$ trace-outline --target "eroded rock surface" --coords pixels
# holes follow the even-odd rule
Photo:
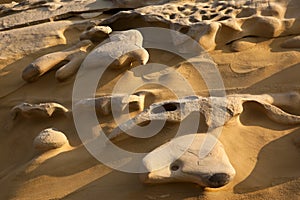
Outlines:
[[[112,32],[112,29],[110,27],[106,26],[94,26],[89,28],[80,35],[80,40],[90,40],[94,43],[98,43],[103,41],[103,40],[108,38],[110,33]]]
[[[128,67],[135,62],[143,65],[147,63],[149,59],[149,55],[146,49],[142,48],[143,42],[143,37],[141,33],[137,30],[130,30],[126,31],[115,31],[109,35],[109,41],[103,44],[99,44],[98,46],[94,48],[92,52],[88,54],[88,55],[82,64],[84,68],[90,69],[94,69],[100,67],[104,68],[105,67],[111,66],[112,68],[119,69],[123,67]]]
[[[63,106],[57,103],[46,103],[34,104],[26,103],[22,103],[12,108],[11,111],[12,118],[15,119],[20,115],[28,118],[35,117],[50,117],[54,115],[55,114],[60,114],[64,115],[69,112],[69,110]]]
[[[56,66],[64,61],[69,62],[62,66],[56,73],[56,78],[61,81],[67,78],[76,73],[80,66],[82,62],[85,58],[88,52],[88,48],[92,45],[92,42],[88,40],[84,40],[72,47],[63,51],[47,54],[37,59],[24,69],[23,74],[22,72],[22,77],[25,81],[30,82],[36,81],[38,78]]]
[[[67,1],[63,0],[50,1],[38,0],[27,0],[19,3],[5,4],[0,7],[0,16],[2,16],[0,19],[0,30],[6,30],[23,27],[30,25],[64,19],[77,15],[83,12],[102,11],[108,10],[114,7],[111,1],[84,0]],[[27,12],[21,12],[25,10]]]
[[[59,45],[63,45],[67,43],[67,40],[65,36],[65,31],[75,29],[84,31],[85,29],[90,23],[83,21],[71,22],[73,21],[59,21],[57,22],[53,22],[45,23],[33,26],[4,31],[0,32],[1,41],[0,48],[1,52],[0,61],[0,68],[13,62],[21,58],[38,52],[47,48],[53,47]]]
[[[278,3],[265,3],[260,6],[255,6],[249,1],[244,1],[239,4],[229,1],[209,1],[207,2],[202,2],[168,3],[161,5],[149,6],[140,8],[130,11],[126,11],[120,12],[104,21],[99,24],[104,25],[109,25],[114,28],[114,23],[119,25],[127,20],[133,20],[142,21],[139,25],[149,26],[149,24],[153,26],[159,26],[173,29],[187,34],[196,40],[207,50],[212,50],[219,46],[224,45],[241,38],[248,36],[252,36],[270,38],[286,35],[299,33],[298,26],[294,18],[284,18],[286,8]],[[123,24],[124,28],[136,28],[131,24]]]
[[[154,120],[158,120],[174,122],[180,123],[191,114],[194,112],[198,112],[202,114],[208,127],[212,129],[222,126],[232,118],[239,115],[243,112],[243,104],[246,102],[255,102],[263,106],[265,114],[272,120],[278,123],[287,124],[300,124],[300,116],[287,113],[276,106],[287,105],[297,105],[300,101],[300,96],[295,93],[282,93],[284,94],[262,95],[229,95],[226,97],[212,97],[190,96],[177,100],[172,101],[170,100],[152,104],[150,108],[133,118],[122,124],[111,132],[108,137],[111,139],[115,138],[122,133],[135,127],[136,125]]]
[[[134,8],[146,6],[160,4],[161,4],[171,1],[169,0],[112,0],[112,1],[117,7],[124,8]]]
[[[203,187],[210,187],[214,188],[221,187],[229,183],[235,175],[235,170],[229,160],[222,144],[218,140],[218,139],[211,135],[197,133],[182,136],[175,138],[150,152],[143,160],[144,165],[149,172],[141,175],[142,182],[152,184],[157,183],[180,182],[189,182],[198,184]],[[205,139],[212,140],[217,140],[215,145],[208,155],[202,158],[199,155]],[[165,162],[169,163],[166,166],[160,167]]]
[[[62,147],[65,145],[69,144],[68,140],[64,133],[52,128],[48,128],[39,133],[39,134],[34,140],[33,145],[36,150],[41,151],[47,151],[53,149],[57,149]]]
[[[92,110],[94,105],[95,107],[96,112],[100,114],[101,115],[107,115],[111,114],[112,110],[112,107],[116,107],[113,109],[116,111],[123,111],[127,105],[128,107],[129,105],[130,110],[140,111],[144,110],[145,93],[141,92],[138,93],[130,95],[122,94],[116,94],[112,96],[111,95],[89,99],[80,100],[80,101],[75,104],[75,109],[87,109]]]

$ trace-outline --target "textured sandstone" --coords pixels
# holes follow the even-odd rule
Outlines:
[[[61,132],[55,129],[51,128],[47,129],[46,129],[39,133],[39,134],[34,140],[33,145],[36,150],[43,151],[60,148],[67,144],[69,144],[67,137]]]

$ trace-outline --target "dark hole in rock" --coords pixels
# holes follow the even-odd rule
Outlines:
[[[218,21],[221,21],[226,20],[232,17],[229,16],[225,16],[221,17]]]
[[[179,168],[179,166],[177,165],[173,165],[170,167],[172,171],[177,171]]]
[[[157,107],[153,109],[152,108],[152,113],[156,114],[161,113],[168,111],[174,111],[180,108],[180,104],[179,103],[175,103],[176,102],[172,103],[167,103]]]
[[[202,16],[202,20],[209,20],[210,19],[207,15],[203,15],[205,16]]]
[[[200,13],[201,14],[205,14],[208,13],[204,10],[201,10]]]
[[[225,12],[225,14],[228,14],[233,12],[233,9],[227,9]]]
[[[199,22],[200,21],[193,16],[190,16],[189,20],[192,24],[193,23]]]
[[[176,18],[176,14],[171,14],[170,17],[170,19],[175,19]]]
[[[217,11],[221,11],[226,9],[227,7],[228,6],[223,6]]]
[[[198,8],[195,6],[191,8],[191,11],[195,12],[198,11]]]
[[[181,7],[181,6],[177,8],[179,12],[180,11],[184,11],[185,9],[185,7]]]
[[[215,13],[217,14],[212,14],[210,17],[210,19],[212,19],[218,16],[220,14]]]
[[[189,31],[189,27],[184,27],[180,29],[180,32],[184,34],[187,34]]]

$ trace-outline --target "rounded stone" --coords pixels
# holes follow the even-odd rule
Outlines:
[[[39,134],[34,140],[33,145],[35,149],[43,151],[60,148],[66,144],[68,144],[68,140],[64,133],[61,132],[52,128],[48,128],[39,133]]]

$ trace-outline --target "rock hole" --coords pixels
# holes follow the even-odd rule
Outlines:
[[[204,10],[201,10],[200,13],[201,14],[205,14],[208,13]]]
[[[177,11],[184,11],[185,9],[185,7],[180,6],[176,8],[179,10]]]
[[[220,15],[216,13],[217,14],[214,14],[210,15],[210,19],[212,19]]]
[[[222,6],[221,9],[220,7],[218,11],[221,11],[226,9],[228,7],[226,6]]]
[[[225,14],[229,14],[233,12],[233,9],[229,8],[231,9],[227,9],[225,12]]]
[[[191,23],[195,23],[201,21],[197,19],[196,20],[195,16],[190,16],[189,20]]]
[[[225,16],[221,17],[218,21],[221,21],[226,20],[232,18],[229,16]]]
[[[174,165],[171,165],[170,169],[173,171],[178,171],[180,167],[176,164],[172,164]]]
[[[187,34],[189,31],[189,27],[184,27],[180,29],[180,32],[184,34]]]
[[[202,20],[209,20],[210,19],[207,15],[203,15],[202,18]]]
[[[171,14],[170,17],[170,19],[175,19],[176,18],[176,14]]]
[[[167,103],[157,107],[153,109],[152,110],[151,112],[155,114],[166,112],[174,111],[180,108],[180,104],[179,103],[175,103],[175,102],[173,103]]]
[[[195,12],[198,11],[198,8],[195,6],[191,8],[191,11]]]

